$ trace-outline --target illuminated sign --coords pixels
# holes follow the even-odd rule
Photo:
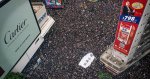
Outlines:
[[[0,28],[0,63],[0,79],[3,79],[6,74],[7,76],[7,74],[15,65],[24,54],[30,46],[40,33],[40,30],[37,22],[35,18],[35,16],[31,7],[29,0],[12,0],[0,8]]]
[[[118,50],[126,55],[128,54],[128,50],[129,51],[133,40],[138,26],[138,24],[131,23],[127,22],[119,22],[117,29],[116,36],[116,38],[114,42],[114,47],[117,51]]]
[[[120,21],[129,22],[139,24],[141,18],[139,17],[131,16],[125,15],[121,15],[120,17]]]
[[[142,16],[147,2],[147,0],[123,0],[122,7],[120,15],[120,19],[119,20],[116,34],[116,38],[114,42],[114,49],[115,49],[121,52],[126,55],[128,55],[129,51],[131,46],[136,32]]]

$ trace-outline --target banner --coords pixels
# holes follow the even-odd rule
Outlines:
[[[114,42],[114,48],[119,51],[125,54],[126,55],[128,55],[129,50],[131,46],[133,40],[138,26],[138,24],[130,23],[126,22],[122,22],[120,21],[118,25],[117,31],[116,34],[116,38]]]
[[[122,7],[120,15],[126,15],[130,16],[141,17],[145,8],[147,1],[148,0],[123,0],[122,5]]]
[[[122,8],[120,12],[120,16],[117,29],[116,33],[116,37],[114,43],[114,49],[115,49],[121,52],[126,55],[128,55],[129,51],[131,46],[136,32],[141,19],[143,13],[147,2],[147,0],[124,0],[122,3]]]

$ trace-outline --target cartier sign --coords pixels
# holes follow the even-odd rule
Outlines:
[[[32,44],[38,36],[40,33],[39,25],[38,24],[36,19],[32,8],[29,0],[11,0],[4,5],[5,6],[0,7],[0,42],[0,68],[1,66],[0,73],[0,79],[3,79],[7,74],[17,63],[20,59],[26,52],[28,49]]]
[[[22,22],[15,26],[16,27],[15,30],[8,30],[5,34],[4,40],[5,44],[9,44],[10,42],[16,38],[16,36],[20,34],[23,30],[24,29],[25,29],[27,19],[23,20]]]

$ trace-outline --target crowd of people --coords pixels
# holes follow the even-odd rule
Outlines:
[[[121,4],[122,0],[100,0],[97,2],[90,2],[87,0],[68,0],[65,5],[65,8],[56,10],[47,8],[49,15],[53,17],[55,21],[55,23],[52,27],[49,32],[45,37],[45,41],[44,42],[30,62],[26,67],[23,72],[30,79],[83,79],[99,79],[99,71],[107,72],[104,67],[100,62],[99,57],[114,40],[120,11],[121,7]],[[112,78],[117,79],[137,79],[142,77],[146,79],[148,74],[147,72],[140,72],[146,69],[136,71],[137,67],[132,67],[128,69],[128,70],[121,74],[117,76],[112,76]],[[86,69],[82,68],[78,64],[83,56],[89,52],[92,52],[96,58],[92,64],[91,65],[91,66]],[[42,63],[36,68],[34,68],[35,63],[37,58],[41,57]],[[139,74],[135,72],[139,72],[141,74]],[[140,67],[144,67],[142,66],[140,65]]]

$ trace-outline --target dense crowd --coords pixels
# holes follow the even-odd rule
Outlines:
[[[45,37],[45,41],[44,42],[38,50],[30,62],[26,67],[23,72],[29,79],[99,79],[99,72],[102,71],[106,73],[108,73],[104,67],[100,62],[99,58],[102,53],[106,50],[107,46],[111,44],[114,41],[116,28],[117,28],[117,24],[122,0],[98,0],[100,1],[94,3],[90,2],[87,0],[66,0],[64,9],[58,9],[56,10],[47,8],[49,15],[53,17],[56,22],[55,23],[52,27],[49,32]],[[149,71],[150,69],[148,65],[149,65],[150,60],[147,59],[150,58],[150,55],[148,55],[135,65],[119,75],[115,76],[111,75],[113,79],[148,79],[149,75]],[[78,64],[83,56],[87,54],[88,52],[92,52],[96,58],[94,61],[91,65],[91,66],[85,69],[78,65]],[[40,57],[42,61],[39,66],[35,69],[36,60]]]

